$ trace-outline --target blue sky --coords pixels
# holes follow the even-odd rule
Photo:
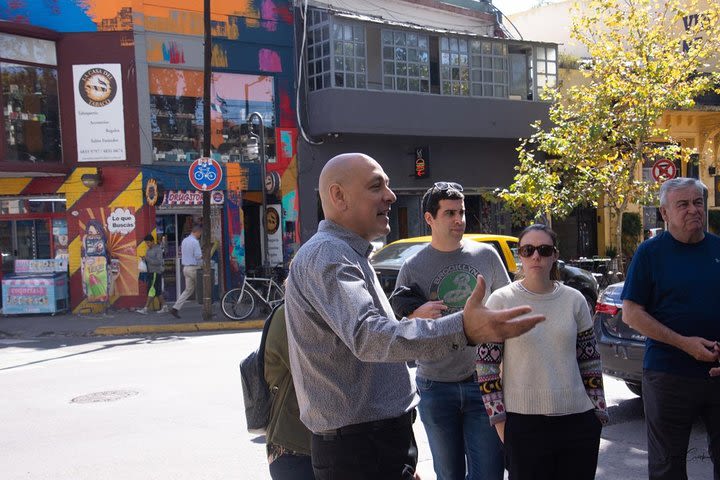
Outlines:
[[[539,0],[492,0],[493,5],[495,6],[507,15],[527,10],[539,4]],[[560,0],[552,0],[548,3],[554,3]]]

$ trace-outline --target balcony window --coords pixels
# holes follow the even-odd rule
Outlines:
[[[463,38],[453,37],[440,37],[440,69],[441,91],[442,95],[470,96],[470,60],[468,48],[468,40]]]
[[[382,30],[382,39],[383,84],[385,90],[391,90],[430,93],[430,73],[429,36],[414,32]]]
[[[472,96],[504,98],[508,98],[508,82],[509,78],[508,67],[508,47],[505,43],[480,40],[474,40],[470,41],[471,57]]]
[[[354,88],[366,89],[367,84],[366,43],[365,27],[360,24],[340,21],[336,18],[330,18],[327,13],[315,10],[309,13],[309,22],[307,44],[307,67],[308,85],[310,91],[331,87]]]
[[[549,46],[539,46],[535,48],[536,58],[536,71],[537,87],[539,91],[546,87],[551,88],[555,88],[557,85],[557,61],[556,48]]]
[[[3,111],[0,127],[5,141],[0,148],[0,159],[7,161],[40,163],[62,162],[55,46],[53,42],[0,33],[0,101]]]

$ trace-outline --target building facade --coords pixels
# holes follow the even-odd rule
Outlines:
[[[361,0],[339,4],[316,1],[296,8],[296,27],[302,73],[299,108],[302,126],[298,140],[301,239],[312,236],[321,217],[316,183],[321,169],[332,156],[345,152],[363,152],[375,158],[388,174],[398,199],[391,211],[391,232],[386,241],[427,233],[420,203],[423,192],[436,181],[456,181],[465,186],[468,232],[512,233],[511,219],[493,192],[512,183],[520,138],[531,135],[531,122],[547,119],[548,105],[538,99],[538,90],[557,83],[557,46],[550,42],[536,42],[514,39],[499,21],[499,16],[488,2],[397,1],[378,3]]]
[[[71,309],[77,312],[101,311],[111,306],[127,308],[143,305],[147,287],[139,279],[138,260],[144,253],[143,237],[150,232],[166,246],[166,296],[171,300],[182,288],[179,244],[195,223],[202,222],[202,199],[188,177],[189,166],[203,154],[203,0],[161,1],[105,0],[53,2],[29,0],[0,6],[0,101],[4,112],[0,120],[0,243],[2,275],[11,274],[16,259],[67,258]],[[220,290],[238,283],[247,269],[288,263],[299,242],[296,148],[293,12],[290,1],[253,0],[239,4],[229,0],[212,1],[211,157],[221,164],[222,180],[212,195],[211,238],[218,246],[214,259],[216,284]],[[256,137],[264,137],[265,148],[259,151]],[[252,128],[247,120],[250,113],[257,113]]]

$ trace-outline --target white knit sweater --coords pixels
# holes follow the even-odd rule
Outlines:
[[[505,341],[502,365],[502,387],[506,411],[521,414],[558,415],[584,412],[595,408],[583,384],[577,358],[577,334],[592,327],[592,322],[587,304],[581,292],[561,284],[554,292],[546,294],[534,294],[526,291],[517,281],[494,292],[487,301],[488,308],[500,309],[529,304],[533,309],[532,314],[544,314],[547,319],[525,334]]]

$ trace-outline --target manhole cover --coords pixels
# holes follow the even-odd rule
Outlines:
[[[71,400],[71,403],[95,403],[110,402],[119,400],[137,395],[138,391],[126,390],[114,390],[112,391],[97,392],[76,397]]]

